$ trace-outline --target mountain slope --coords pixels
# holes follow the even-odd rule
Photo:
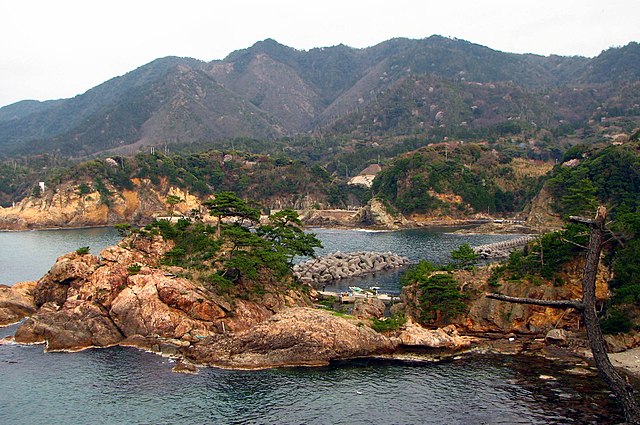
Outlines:
[[[451,136],[478,138],[500,133],[499,126],[507,127],[507,133],[539,128],[554,129],[567,123],[581,125],[603,118],[624,117],[627,127],[637,123],[639,114],[630,93],[636,93],[639,75],[640,46],[636,43],[606,51],[596,58],[524,55],[501,52],[462,40],[433,36],[423,40],[393,39],[365,49],[354,49],[343,45],[300,52],[269,39],[232,53],[224,60],[205,63],[194,59],[170,57],[156,60],[129,73],[106,82],[74,98],[50,102],[21,102],[0,109],[0,155],[54,152],[69,156],[86,156],[113,149],[134,151],[142,146],[170,143],[215,142],[225,138],[246,137],[266,140],[304,132],[322,132],[329,136],[369,137],[421,133],[436,139]]]

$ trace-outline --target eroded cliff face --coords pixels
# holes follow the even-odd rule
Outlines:
[[[0,209],[0,230],[17,230],[62,227],[77,227],[111,225],[124,222],[139,224],[147,224],[154,216],[168,215],[169,206],[166,202],[167,196],[174,195],[184,200],[175,206],[174,212],[185,214],[192,209],[200,209],[200,200],[195,196],[181,189],[162,184],[158,187],[152,185],[150,181],[142,179],[132,179],[133,189],[120,191],[110,186],[105,187],[111,194],[107,196],[96,191],[81,194],[76,183],[68,183],[61,185],[55,190],[48,189],[39,197],[29,197],[12,207]]]
[[[554,200],[550,192],[544,186],[539,193],[534,198],[531,202],[526,211],[527,215],[526,226],[538,233],[543,233],[562,229],[565,224],[560,215],[555,212],[552,207],[552,203]]]
[[[349,220],[351,225],[362,226],[368,226],[387,229],[398,229],[408,227],[410,223],[404,216],[400,214],[394,215],[389,212],[383,202],[376,198],[372,198],[368,203],[368,204],[356,212]]]
[[[513,333],[543,335],[550,330],[556,328],[579,331],[581,316],[577,311],[511,303],[490,299],[484,296],[487,292],[495,292],[514,297],[556,300],[565,299],[582,299],[582,275],[584,264],[584,259],[577,259],[566,264],[555,281],[537,280],[533,282],[525,280],[517,281],[499,280],[496,287],[488,283],[493,269],[496,265],[478,268],[472,271],[462,270],[455,272],[455,277],[467,298],[468,312],[451,321],[466,331],[472,333],[495,333],[506,334]],[[401,309],[409,316],[417,320],[421,314],[418,302],[419,290],[414,284],[403,289],[402,304],[396,308]],[[600,266],[596,284],[596,295],[599,301],[605,301],[609,296],[608,282],[610,275],[606,267]]]

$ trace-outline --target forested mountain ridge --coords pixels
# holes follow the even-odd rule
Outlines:
[[[136,152],[143,145],[208,143],[215,147],[215,142],[226,138],[247,137],[268,141],[282,137],[311,132],[331,137],[346,136],[360,138],[421,133],[436,140],[449,136],[478,138],[543,128],[552,130],[569,124],[579,127],[598,120],[622,117],[627,126],[637,125],[640,108],[632,97],[640,91],[640,46],[636,43],[608,50],[595,58],[526,55],[501,52],[461,40],[433,36],[423,40],[393,39],[365,49],[354,49],[343,45],[299,51],[269,39],[231,54],[223,60],[207,63],[193,59],[170,57],[156,60],[120,77],[116,77],[74,98],[49,102],[21,102],[0,109],[0,154],[5,156],[50,152],[67,156],[82,157],[113,149]]]

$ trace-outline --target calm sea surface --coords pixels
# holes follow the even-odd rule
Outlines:
[[[152,354],[125,348],[96,349],[75,353],[44,353],[41,346],[0,345],[0,424],[362,424],[612,424],[622,421],[603,383],[595,377],[572,374],[552,362],[524,357],[468,357],[441,363],[362,360],[339,362],[323,368],[295,368],[261,371],[232,371],[201,367],[197,375],[182,375],[171,372],[172,361]],[[41,277],[60,254],[88,245],[94,253],[118,240],[116,231],[97,229],[0,233],[0,282],[6,284]],[[346,252],[363,250],[390,251],[408,256],[413,262],[423,257],[435,262],[447,262],[446,253],[463,243],[475,245],[508,238],[504,236],[454,235],[443,229],[433,231],[369,232],[342,230],[314,229],[325,245],[321,253],[339,250]],[[376,276],[358,284],[384,281],[389,289],[397,288],[397,273]],[[0,338],[15,333],[14,325],[0,328]]]

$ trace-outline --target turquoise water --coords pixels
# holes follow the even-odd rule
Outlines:
[[[172,373],[172,360],[128,348],[94,349],[76,353],[44,353],[41,346],[0,345],[0,424],[356,424],[613,424],[622,420],[603,383],[596,376],[574,376],[553,362],[525,357],[471,357],[439,363],[360,360],[337,362],[322,368],[294,368],[260,371],[234,371],[200,367],[197,376]],[[38,278],[62,253],[89,245],[94,253],[119,238],[111,228],[57,231],[0,233],[2,252],[1,280],[7,282]],[[339,230],[315,229],[328,251],[388,250],[409,256],[413,261],[425,257],[437,262],[446,257],[441,253],[464,243],[477,244],[491,242],[497,237],[473,235],[451,235],[444,230],[373,233]],[[16,325],[0,328],[0,338],[14,333]],[[553,375],[556,379],[542,379],[540,375]],[[397,285],[391,276],[388,285]]]

